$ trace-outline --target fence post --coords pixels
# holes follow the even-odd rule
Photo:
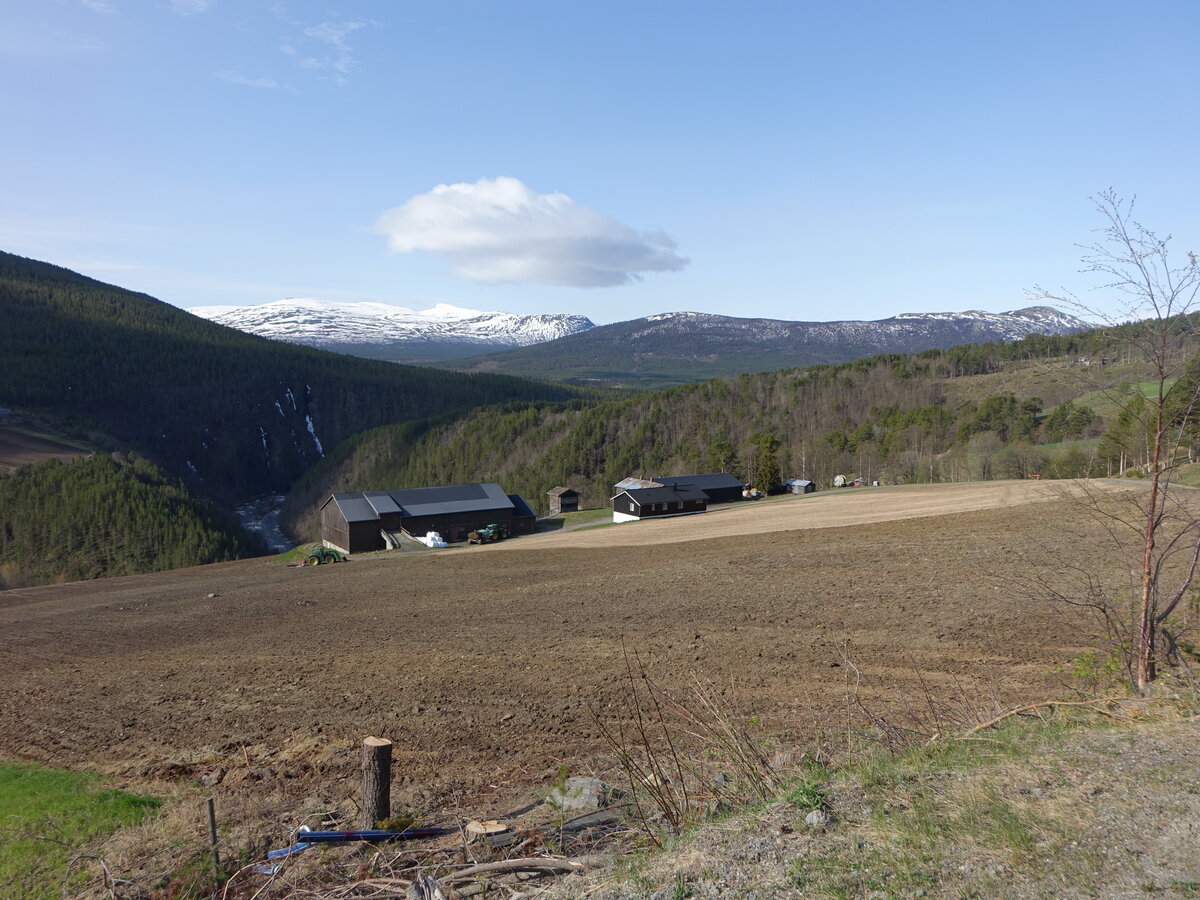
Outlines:
[[[210,797],[206,801],[206,807],[213,869],[215,877],[219,880],[221,874],[218,845],[218,836],[215,815],[215,810],[214,799]]]

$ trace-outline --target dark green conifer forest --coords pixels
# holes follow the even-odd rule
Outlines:
[[[0,475],[0,590],[38,583],[69,581],[168,569],[238,558],[265,552],[259,543],[208,504],[195,498],[178,482],[167,478],[150,462],[135,456],[117,460],[104,454],[64,462],[53,460],[21,468],[11,475]]]

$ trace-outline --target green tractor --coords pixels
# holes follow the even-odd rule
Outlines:
[[[335,563],[345,561],[345,557],[336,550],[322,546],[317,546],[308,557],[306,561],[306,565],[318,565],[326,563]]]
[[[508,536],[508,531],[503,525],[497,524],[491,524],[468,534],[468,542],[471,544],[482,544],[494,542],[502,540]]]

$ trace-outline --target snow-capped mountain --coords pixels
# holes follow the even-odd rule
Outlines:
[[[730,337],[736,335],[747,342],[765,346],[828,347],[837,355],[836,347],[853,348],[856,356],[865,352],[913,352],[934,347],[948,347],[956,344],[1014,340],[1033,334],[1066,334],[1089,327],[1088,323],[1050,307],[1039,306],[999,313],[971,310],[962,312],[904,313],[884,320],[811,322],[764,319],[745,319],[693,312],[662,313],[622,324],[636,327],[631,336],[638,338],[654,335],[685,334]]]
[[[715,376],[828,363],[838,363],[882,353],[911,353],[966,344],[1012,341],[1035,333],[1057,335],[1093,327],[1086,322],[1049,307],[1032,307],[1001,313],[978,311],[904,314],[877,321],[808,322],[730,317],[696,312],[670,312],[598,327],[543,344],[489,354],[458,364],[454,367],[582,382],[636,385],[676,383]]]
[[[260,336],[318,347],[375,356],[414,357],[455,357],[531,345],[593,328],[593,323],[584,316],[564,314],[529,315],[468,309],[441,303],[424,311],[373,302],[334,302],[303,298],[292,298],[254,306],[211,306],[190,308],[192,314]]]

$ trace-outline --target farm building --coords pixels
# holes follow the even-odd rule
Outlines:
[[[816,486],[814,482],[810,480],[791,478],[783,483],[783,487],[787,493],[798,494],[804,494],[816,491]]]
[[[710,503],[722,503],[742,500],[745,485],[730,473],[714,473],[712,474],[668,476],[656,476],[651,479],[628,478],[614,485],[616,491],[689,485],[697,488],[703,492]]]
[[[648,518],[692,514],[706,511],[708,499],[703,491],[691,484],[625,489],[612,498],[614,522],[633,521]]]
[[[549,504],[549,515],[554,516],[562,513],[575,512],[579,510],[579,492],[564,486],[557,486],[548,492]]]
[[[535,515],[524,499],[517,494],[507,495],[496,482],[370,492],[333,494],[321,505],[321,536],[323,544],[350,553],[375,551],[397,546],[401,533],[411,536],[423,536],[430,531],[439,531],[448,542],[464,540],[469,532],[493,523],[503,525],[512,533],[528,533],[534,529]]]

